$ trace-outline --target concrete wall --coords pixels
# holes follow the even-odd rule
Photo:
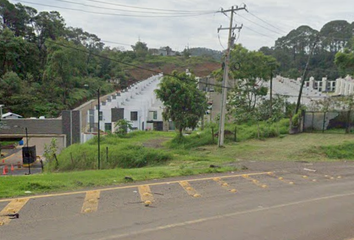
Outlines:
[[[329,112],[325,114],[321,112],[306,112],[304,120],[304,128],[306,132],[306,129],[322,130],[323,128],[323,126],[325,131],[326,130],[331,120],[335,118],[340,114],[336,112]]]
[[[80,143],[81,141],[81,134],[82,124],[81,111],[77,110],[73,111],[68,110],[62,112],[62,133],[67,135],[67,141],[66,146],[69,146],[75,143]]]
[[[62,119],[4,119],[2,120],[5,124],[4,128],[0,128],[0,134],[25,134],[25,128],[27,128],[28,134],[62,134]]]

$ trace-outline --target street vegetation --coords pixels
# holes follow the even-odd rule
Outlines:
[[[262,83],[269,81],[274,74],[295,78],[301,76],[312,46],[316,46],[307,76],[313,76],[318,80],[326,76],[332,80],[340,76],[354,73],[354,54],[353,25],[345,21],[333,21],[326,24],[318,31],[303,25],[277,40],[274,47],[263,47],[258,51],[250,51],[239,44],[232,46],[230,57],[230,85],[227,97],[227,123],[225,127],[225,146],[221,148],[216,147],[220,115],[206,121],[205,115],[208,106],[206,94],[198,89],[195,76],[184,73],[186,67],[192,72],[201,66],[205,69],[199,71],[216,78],[217,82],[215,89],[219,92],[223,74],[220,52],[201,48],[187,49],[173,56],[160,56],[152,54],[146,43],[139,41],[128,50],[107,47],[99,37],[80,28],[68,27],[59,12],[39,12],[33,8],[3,0],[1,4],[0,13],[3,23],[0,34],[0,103],[5,105],[5,111],[12,111],[25,117],[37,116],[58,117],[63,109],[71,109],[94,97],[99,87],[103,94],[126,88],[132,83],[160,72],[166,72],[159,89],[155,91],[157,96],[165,105],[164,119],[174,121],[176,132],[132,131],[129,122],[124,120],[117,123],[118,131],[114,133],[105,133],[100,140],[101,171],[95,171],[98,167],[97,136],[83,144],[73,144],[57,155],[57,146],[54,140],[45,150],[46,161],[43,175],[1,177],[0,198],[22,196],[25,192],[40,193],[113,185],[133,181],[231,171],[245,170],[244,161],[321,161],[354,160],[354,144],[349,127],[342,132],[322,133],[312,133],[289,135],[289,128],[300,126],[300,112],[295,114],[295,105],[287,103],[287,97],[274,94],[271,100],[267,98],[269,89]],[[354,105],[352,95],[341,102],[341,106],[348,106],[349,115]],[[325,109],[328,104],[324,102],[321,106]],[[172,49],[167,46],[166,50],[171,53]]]
[[[192,56],[187,52],[173,56],[153,56],[145,43],[139,41],[127,49],[108,47],[98,36],[83,29],[66,25],[65,20],[57,11],[39,12],[34,8],[18,3],[14,4],[6,0],[2,0],[0,4],[0,18],[2,23],[0,29],[0,101],[4,106],[3,112],[11,111],[26,117],[58,117],[62,110],[72,109],[95,97],[98,87],[103,95],[124,88],[137,81],[143,80],[154,74],[164,71],[169,73],[176,69],[180,70],[205,68],[200,71],[207,75],[219,65],[211,56]]]

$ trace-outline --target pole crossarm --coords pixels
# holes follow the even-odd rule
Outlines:
[[[239,30],[239,32],[242,28],[242,24],[241,26],[237,26],[237,23],[234,27],[233,24],[233,18],[236,11],[242,10],[246,10],[246,5],[242,6],[244,7],[233,6],[228,10],[221,9],[221,11],[220,12],[226,15],[227,12],[231,12],[230,23],[228,28],[223,28],[221,25],[219,29],[218,27],[218,32],[222,30],[227,30],[229,31],[228,40],[228,46],[227,50],[225,54],[225,58],[223,66],[224,66],[224,69],[222,85],[222,91],[221,104],[220,117],[218,137],[218,147],[222,147],[224,143],[224,129],[225,123],[226,107],[227,93],[227,89],[229,69],[230,55],[231,49],[234,44],[235,37],[234,30]]]

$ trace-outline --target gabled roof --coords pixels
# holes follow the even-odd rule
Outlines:
[[[3,113],[2,118],[10,117],[8,116],[14,116],[20,118],[22,118],[22,116],[18,114],[10,112],[4,114]]]

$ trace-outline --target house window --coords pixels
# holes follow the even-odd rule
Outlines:
[[[112,124],[110,123],[105,123],[105,132],[111,132],[112,128]]]
[[[153,111],[153,119],[156,120],[157,120],[157,111]]]
[[[103,112],[101,110],[99,113],[99,120],[102,121],[103,119]]]
[[[138,112],[136,111],[132,112],[131,113],[130,120],[133,121],[137,121],[138,119]]]

